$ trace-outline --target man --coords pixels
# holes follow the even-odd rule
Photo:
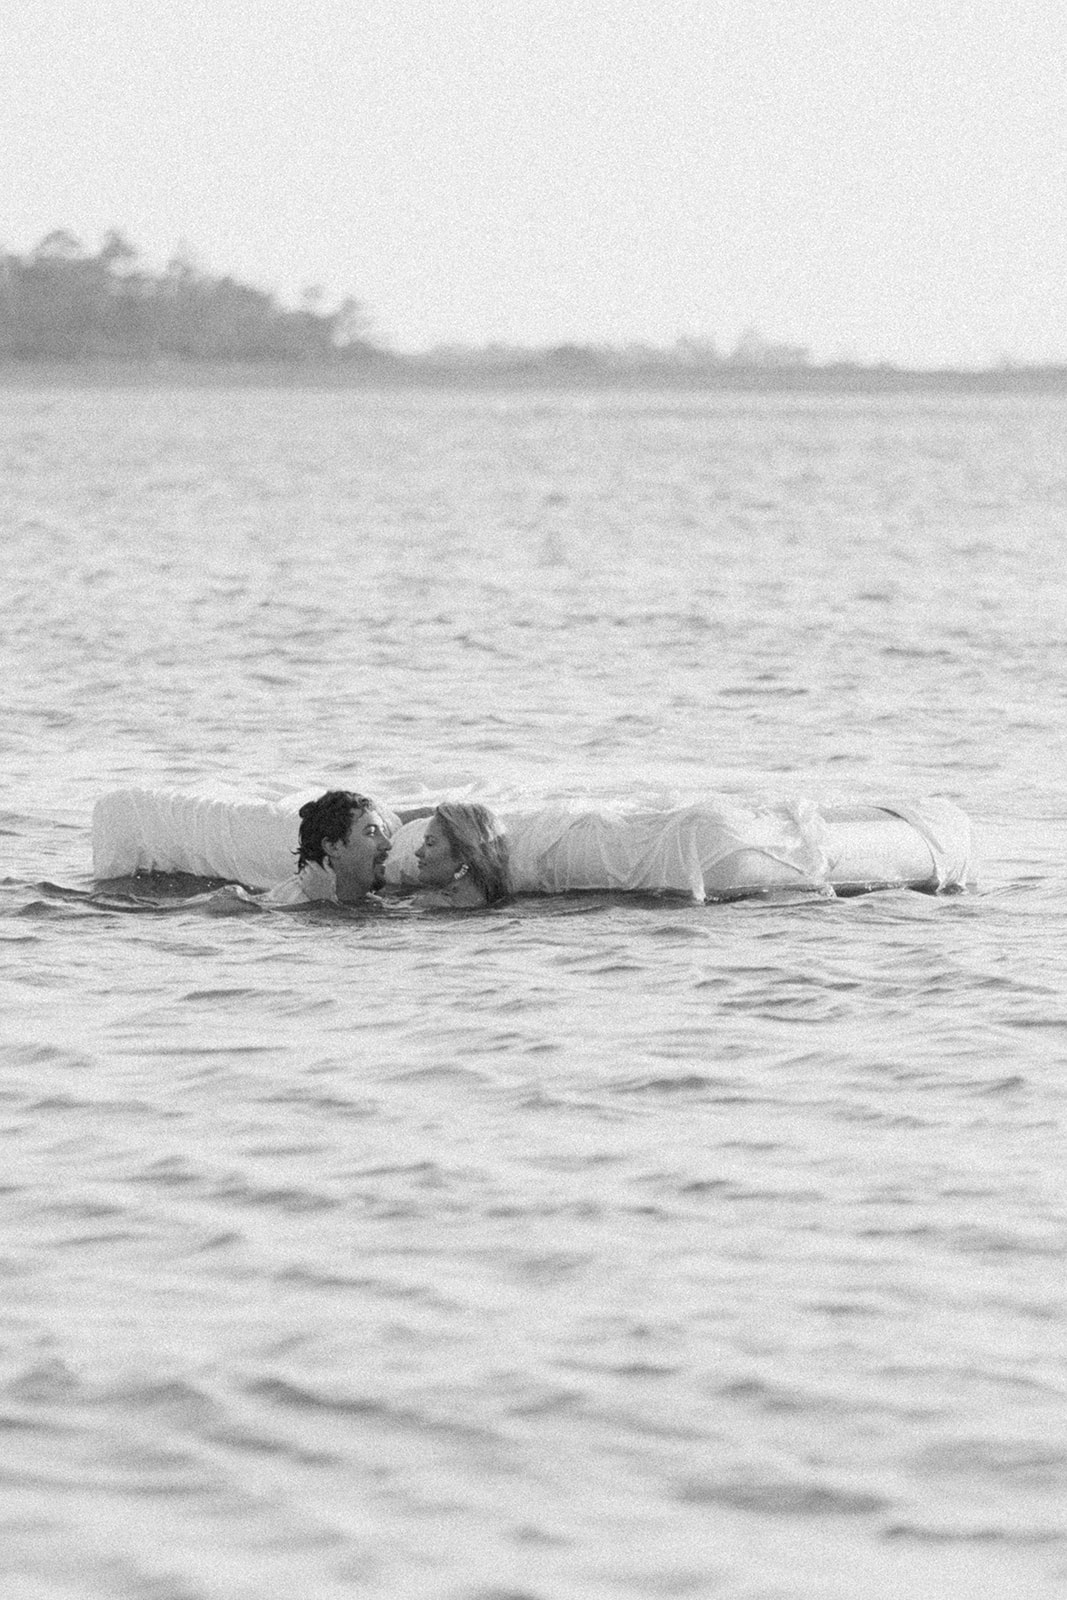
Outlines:
[[[348,904],[358,903],[384,882],[384,865],[390,849],[390,838],[400,821],[394,814],[385,814],[367,797],[351,791],[331,790],[301,807],[297,873],[256,898],[258,904],[275,907],[295,906],[320,901]]]

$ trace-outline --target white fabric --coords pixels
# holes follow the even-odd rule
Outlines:
[[[720,799],[666,809],[618,806],[592,809],[587,806],[553,807],[532,816],[504,820],[509,829],[515,884],[540,893],[599,888],[627,891],[674,891],[702,899],[710,892],[727,892],[737,884],[727,865],[740,854],[756,852],[777,870],[778,882],[822,884],[828,860],[815,826],[804,826],[799,807],[747,808]]]
[[[415,885],[418,880],[418,865],[414,854],[422,843],[430,818],[424,817],[401,825],[391,841],[390,853],[386,860],[384,869],[386,882],[393,885]]]
[[[961,810],[948,800],[928,797],[919,804],[896,802],[883,808],[908,822],[921,836],[928,846],[933,857],[937,890],[964,885],[972,881],[973,869],[972,855],[973,847],[969,820]]]
[[[779,888],[808,887],[818,889],[909,883],[942,889],[967,883],[972,873],[969,819],[945,800],[827,808],[805,797],[753,805],[719,796],[684,805],[570,799],[494,807],[509,836],[513,887],[519,894],[601,890],[685,893],[697,899]],[[272,888],[273,904],[294,904],[311,897],[292,871],[300,805],[310,796],[305,792],[271,801],[224,793],[134,789],[103,796],[93,812],[94,873],[100,879],[155,869],[226,878],[253,888]],[[428,822],[422,819],[398,829],[386,867],[387,882],[417,882],[415,854]]]
[[[299,871],[267,891],[258,898],[261,905],[275,907],[289,907],[314,902],[337,902],[336,876],[332,868],[315,862],[308,862]]]

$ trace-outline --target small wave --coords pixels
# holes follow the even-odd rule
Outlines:
[[[482,1084],[485,1080],[485,1074],[458,1064],[438,1064],[402,1068],[387,1075],[388,1081],[405,1082],[465,1081],[474,1084]],[[496,1049],[499,1041],[493,1039],[485,1048],[491,1051]]]
[[[966,1225],[948,1231],[945,1237],[949,1249],[962,1254],[1018,1255],[1063,1260],[1064,1246],[1060,1230],[1046,1238],[1024,1235],[1017,1231],[972,1225]]]
[[[79,1098],[69,1094],[58,1094],[42,1097],[29,1103],[27,1109],[34,1112],[41,1111],[111,1113],[153,1116],[157,1108],[147,1100],[94,1097],[90,1098]]]
[[[316,1271],[306,1267],[294,1265],[275,1272],[272,1281],[318,1289],[330,1290],[338,1288],[349,1290],[353,1289],[370,1290],[377,1293],[388,1292],[388,1287],[378,1280],[364,1276],[342,1274]],[[404,1286],[399,1293],[404,1298],[421,1298],[422,1292],[418,1288]],[[394,1296],[399,1292],[393,1288]]]
[[[116,1048],[116,1053],[126,1053],[148,1058],[201,1060],[219,1057],[232,1057],[236,1058],[277,1055],[283,1052],[284,1047],[276,1044],[230,1044],[210,1045],[202,1043],[186,1045],[173,1045],[169,1044],[151,1045],[139,1042],[128,1050],[120,1051]],[[220,1069],[212,1067],[210,1073],[217,1073]]]
[[[86,902],[92,899],[91,891],[79,890],[55,883],[49,880],[39,880],[30,885],[41,894],[62,902]]]
[[[299,1446],[290,1441],[278,1438],[235,1423],[227,1423],[204,1435],[209,1442],[252,1455],[276,1457],[305,1466],[326,1467],[338,1466],[340,1458],[334,1454],[326,1451]]]
[[[209,1393],[198,1385],[182,1379],[130,1379],[108,1385],[93,1395],[93,1403],[106,1408],[116,1404],[126,1409],[160,1415],[183,1426],[199,1428],[220,1418],[222,1414],[219,1404]]]
[[[544,1594],[528,1589],[504,1588],[492,1587],[473,1590],[462,1600],[547,1600]],[[546,1536],[538,1538],[537,1542],[560,1542]]]
[[[101,1201],[87,1201],[72,1200],[51,1202],[40,1207],[41,1214],[49,1216],[63,1216],[87,1219],[97,1219],[122,1215],[126,1207],[117,1204]]]
[[[760,1514],[797,1517],[816,1516],[846,1516],[867,1515],[886,1510],[890,1503],[884,1496],[867,1491],[849,1490],[824,1485],[774,1481],[758,1482],[743,1479],[719,1482],[704,1480],[691,1481],[682,1487],[677,1497],[685,1504],[719,1505]]]
[[[1055,1490],[1067,1485],[1067,1450],[1038,1443],[1019,1441],[976,1439],[960,1439],[928,1447],[913,1458],[913,1469],[928,1477],[954,1476],[963,1474],[1000,1480],[1007,1477],[1029,1488],[1050,1488]]]
[[[357,1396],[327,1395],[280,1378],[267,1378],[252,1381],[244,1392],[283,1408],[312,1412],[325,1412],[340,1416],[356,1416],[375,1419],[387,1424],[412,1428],[429,1433],[442,1433],[481,1440],[493,1439],[497,1436],[489,1429],[457,1419],[435,1417],[415,1408],[394,1406],[385,1401]]]
[[[798,1394],[781,1386],[758,1379],[737,1379],[721,1386],[717,1392],[725,1399],[741,1401],[769,1413],[790,1413],[802,1411],[812,1407],[812,1402]]]
[[[167,872],[156,871],[136,873],[97,881],[92,892],[94,899],[112,898],[124,903],[150,904],[160,900],[185,900],[197,897],[225,885],[225,880],[217,877],[202,877],[181,872]]]
[[[83,1397],[86,1391],[77,1375],[59,1358],[51,1358],[30,1366],[3,1385],[3,1393],[10,1398],[26,1404],[64,1404]]]
[[[95,1066],[92,1058],[60,1046],[34,1041],[8,1043],[0,1047],[0,1058],[9,1066],[36,1068],[45,1067],[71,1067],[83,1070]]]
[[[189,991],[180,997],[182,1001],[193,1002],[229,1001],[241,999],[263,1000],[276,991],[250,987],[221,987],[212,989],[194,990]]]
[[[649,927],[645,932],[645,937],[652,942],[675,944],[699,944],[704,946],[708,944],[710,935],[706,926],[687,923],[671,922]]]
[[[76,1431],[74,1424],[66,1424],[52,1420],[43,1421],[39,1415],[21,1416],[9,1413],[0,1413],[0,1434],[26,1434],[56,1437],[68,1437]]]
[[[152,1233],[147,1229],[117,1228],[109,1231],[82,1233],[54,1240],[51,1245],[52,1250],[78,1250],[95,1245],[111,1245],[152,1239]]]
[[[208,1499],[218,1494],[223,1485],[222,1471],[186,1452],[130,1449],[124,1453],[118,1452],[107,1471],[94,1466],[49,1472],[30,1472],[0,1466],[0,1481],[16,1489],[35,1488],[54,1493],[113,1495],[121,1499],[128,1497]]]
[[[227,1248],[234,1245],[242,1245],[245,1241],[244,1234],[231,1230],[226,1230],[212,1234],[192,1245],[185,1251],[186,1255],[195,1256]]]
[[[308,1107],[328,1114],[332,1117],[342,1117],[364,1119],[376,1115],[379,1109],[378,1102],[370,1099],[348,1099],[326,1092],[320,1094],[307,1090],[288,1090],[262,1096],[262,1103]]]
[[[725,687],[718,691],[721,698],[731,698],[792,699],[808,696],[810,692],[806,687],[780,685],[771,687],[752,685]]]
[[[27,902],[22,906],[7,914],[13,917],[40,920],[66,920],[77,917],[82,918],[91,917],[107,919],[111,914],[111,910],[88,903],[79,905],[57,904],[47,900],[38,899]]]
[[[298,1187],[259,1187],[241,1180],[221,1184],[211,1192],[211,1198],[245,1206],[275,1208],[294,1214],[335,1209],[345,1204],[341,1198]]]
[[[721,1081],[712,1076],[697,1073],[644,1077],[614,1085],[614,1092],[618,1094],[667,1094],[692,1092],[715,1086],[721,1086]]]
[[[189,1166],[184,1158],[171,1156],[161,1158],[127,1177],[126,1182],[154,1184],[164,1187],[182,1186],[202,1180],[206,1174]]]
[[[966,1528],[958,1527],[932,1527],[909,1522],[889,1524],[882,1532],[882,1537],[888,1540],[909,1540],[925,1543],[983,1543],[1027,1546],[1062,1542],[1065,1536],[1062,1530],[1036,1528],[1030,1529],[983,1527]]]
[[[425,1184],[438,1187],[446,1180],[444,1170],[439,1163],[431,1160],[413,1162],[372,1166],[356,1168],[356,1175],[361,1178],[389,1176],[403,1176],[421,1179]]]

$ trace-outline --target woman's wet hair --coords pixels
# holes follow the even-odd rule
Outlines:
[[[324,842],[346,840],[354,817],[368,810],[374,809],[374,801],[353,791],[331,790],[300,807],[299,847],[297,853],[298,871],[310,862],[324,865]]]
[[[488,905],[501,904],[510,898],[509,857],[506,834],[491,812],[484,806],[474,803],[447,802],[439,805],[434,815],[457,860],[466,868],[469,879],[480,889]]]

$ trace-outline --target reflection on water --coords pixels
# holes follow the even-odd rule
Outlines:
[[[0,1557],[4,1596],[222,1600],[369,1595],[488,1600],[714,1593],[734,1600],[1053,1596],[1067,1583],[1062,1173],[1067,1021],[1063,998],[1067,794],[1062,685],[1067,434],[1060,400],[983,400],[18,391],[0,397],[0,480],[6,535],[0,977],[3,1170]],[[484,916],[432,917],[396,907],[217,917],[186,880],[90,884],[88,811],[106,788],[207,778],[273,791],[335,781],[391,795],[476,780],[623,795],[639,785],[865,797],[937,790],[975,816],[983,865],[976,894],[758,899],[721,905],[593,894],[522,902]]]

